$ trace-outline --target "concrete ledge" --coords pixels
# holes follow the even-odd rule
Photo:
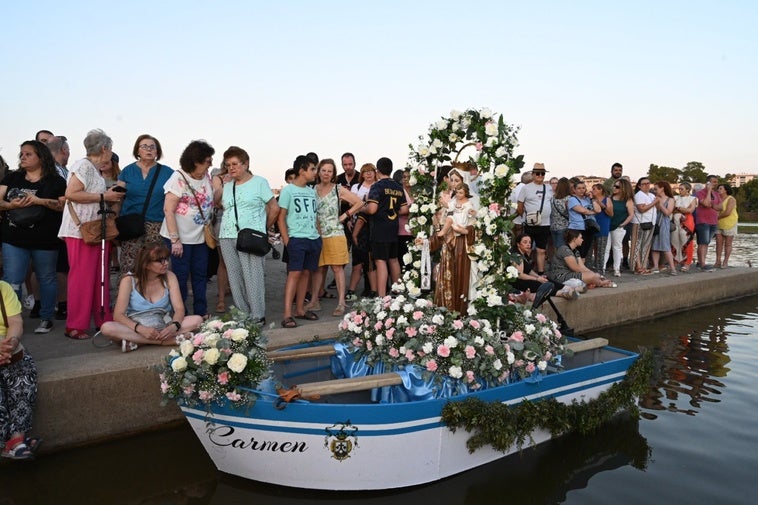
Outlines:
[[[48,340],[28,338],[28,347],[37,360],[39,375],[39,393],[34,425],[34,434],[45,438],[44,451],[54,451],[165,427],[184,420],[180,410],[174,405],[162,406],[157,370],[169,348],[145,347],[134,352],[122,355],[113,345],[105,350],[95,349],[92,345],[65,340]],[[601,329],[752,295],[758,294],[758,269],[732,268],[708,273],[628,279],[615,289],[593,289],[576,301],[556,300],[556,305],[570,325],[579,333]],[[315,335],[326,337],[336,332],[336,319],[302,325],[292,330],[278,328],[268,331],[271,348],[314,340]],[[46,348],[44,353],[42,345],[75,350],[74,354],[62,357]],[[552,312],[546,304],[548,315]]]

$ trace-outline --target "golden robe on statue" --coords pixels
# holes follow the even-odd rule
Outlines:
[[[472,263],[468,255],[468,247],[474,244],[475,236],[474,226],[467,226],[468,233],[457,235],[451,230],[444,237],[432,236],[430,240],[430,247],[431,251],[440,250],[440,260],[436,268],[436,283],[433,300],[436,305],[446,307],[450,310],[463,314],[467,313],[470,292]]]

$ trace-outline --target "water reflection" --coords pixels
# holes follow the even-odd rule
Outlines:
[[[717,378],[725,377],[730,370],[726,365],[729,363],[727,337],[723,324],[715,324],[706,331],[694,331],[689,334],[666,339],[654,352],[656,363],[654,378],[655,385],[645,397],[641,398],[640,405],[649,411],[666,410],[694,416],[704,403],[716,403],[720,401],[718,397],[726,385]],[[649,420],[658,417],[650,411],[641,414]]]

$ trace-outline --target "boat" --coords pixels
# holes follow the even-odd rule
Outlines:
[[[210,413],[203,407],[180,407],[208,454],[220,471],[256,481],[297,488],[328,490],[381,490],[414,486],[444,479],[505,457],[526,447],[537,445],[552,439],[550,432],[540,429],[533,431],[522,447],[515,445],[504,451],[485,446],[472,451],[468,443],[471,434],[463,429],[451,430],[442,420],[443,409],[450,402],[472,399],[515,406],[523,402],[553,398],[564,404],[591,401],[625,378],[639,354],[609,346],[607,340],[599,338],[569,343],[574,355],[563,356],[561,368],[546,371],[536,380],[524,380],[454,396],[396,403],[377,402],[377,388],[402,388],[402,377],[394,372],[345,379],[333,377],[331,362],[335,357],[334,342],[323,340],[268,351],[276,380],[284,385],[293,385],[299,396],[288,403],[268,384],[262,384],[254,391],[258,399],[248,408],[233,408],[230,404],[212,405]]]

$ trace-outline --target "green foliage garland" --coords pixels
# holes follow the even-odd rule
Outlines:
[[[575,401],[568,405],[551,398],[533,402],[526,400],[515,406],[509,406],[500,402],[485,402],[478,399],[448,402],[442,412],[442,420],[453,433],[460,427],[473,434],[466,443],[470,453],[488,444],[498,451],[505,452],[515,444],[520,451],[526,440],[533,441],[530,434],[537,429],[545,429],[555,437],[573,430],[583,434],[592,432],[622,410],[627,410],[636,417],[639,413],[635,400],[648,390],[653,367],[652,354],[644,350],[635,363],[630,367],[624,380],[613,385],[596,399],[581,403]]]

